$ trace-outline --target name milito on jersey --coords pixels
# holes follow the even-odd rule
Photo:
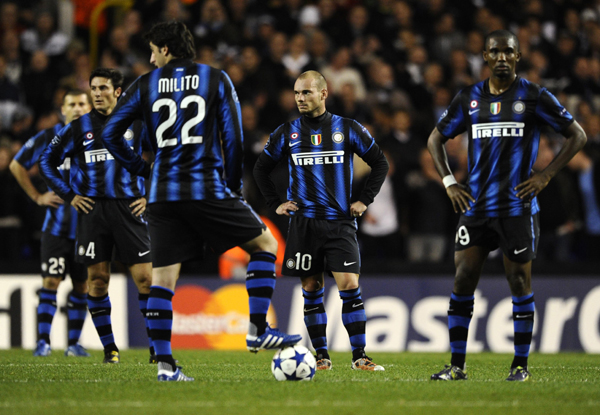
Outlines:
[[[192,89],[198,89],[200,82],[200,77],[197,75],[187,75],[180,78],[163,78],[159,79],[158,86],[158,93],[168,93],[184,91]]]

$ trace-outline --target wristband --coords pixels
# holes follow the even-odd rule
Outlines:
[[[450,187],[450,186],[458,184],[455,178],[451,173],[443,178],[443,183],[445,187],[446,188]]]

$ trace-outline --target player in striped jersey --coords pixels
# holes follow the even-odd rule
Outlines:
[[[531,284],[531,265],[537,250],[539,229],[537,196],[554,176],[585,145],[586,137],[581,127],[549,91],[516,75],[516,65],[521,56],[517,37],[509,31],[499,30],[487,35],[483,57],[491,71],[490,78],[462,90],[454,99],[429,137],[428,146],[455,211],[462,212],[456,232],[455,253],[456,274],[448,314],[448,322],[452,355],[450,364],[441,371],[431,376],[432,380],[456,380],[467,379],[465,362],[468,328],[473,312],[475,290],[484,264],[490,251],[500,247],[504,254],[505,271],[512,295],[513,307],[515,353],[507,381],[527,381],[530,376],[527,366],[532,335],[535,305]],[[465,132],[468,134],[468,175],[466,185],[457,183],[449,167],[444,145],[445,141]],[[538,149],[540,127],[548,125],[567,138],[559,154],[543,171],[532,172]]]
[[[34,356],[46,356],[51,353],[50,336],[52,321],[57,309],[57,290],[60,283],[69,272],[74,289],[69,293],[67,303],[68,331],[68,346],[65,356],[90,356],[78,342],[87,312],[87,273],[84,266],[74,260],[77,215],[75,209],[50,190],[40,194],[29,178],[28,171],[32,168],[55,135],[67,124],[90,111],[89,96],[82,90],[70,90],[64,95],[61,110],[65,122],[44,130],[30,138],[11,162],[10,169],[21,187],[34,202],[41,206],[47,206],[45,219],[42,230],[41,247],[41,268],[43,280],[40,292],[40,302],[37,309],[38,321],[38,341],[34,352]],[[59,174],[67,181],[70,169],[70,158],[59,167]]]
[[[104,363],[120,363],[119,350],[115,343],[110,316],[112,306],[108,294],[110,275],[110,264],[115,250],[114,259],[128,266],[139,292],[140,309],[144,315],[151,281],[150,244],[147,224],[142,215],[146,206],[144,178],[132,176],[114,160],[104,146],[102,139],[102,131],[107,120],[111,115],[121,93],[123,75],[114,69],[98,68],[90,74],[90,85],[93,102],[93,110],[63,128],[53,139],[41,157],[40,165],[42,174],[49,186],[66,202],[71,204],[78,212],[77,237],[77,259],[88,267],[88,305],[91,316],[104,348]],[[148,140],[141,121],[129,125],[122,138],[138,154],[142,153],[143,140]],[[67,181],[56,170],[67,156],[71,159],[70,177]]]
[[[148,303],[149,324],[159,363],[158,381],[192,381],[176,365],[171,353],[172,299],[182,262],[198,257],[205,243],[218,254],[238,245],[251,254],[246,281],[249,298],[250,322],[246,340],[248,349],[253,352],[267,348],[276,348],[297,343],[302,336],[285,334],[267,325],[266,317],[275,285],[276,240],[258,216],[242,198],[242,130],[240,104],[231,81],[225,72],[208,66],[191,62],[195,52],[193,37],[182,22],[169,22],[156,24],[146,36],[152,53],[150,62],[159,68],[138,78],[126,92],[104,130],[104,139],[108,150],[132,173],[151,178],[149,202],[149,224],[152,243],[153,282]],[[123,130],[135,119],[143,119],[157,150],[152,170],[121,138]]]
[[[254,168],[256,181],[269,206],[276,209],[277,214],[291,216],[282,274],[301,278],[304,299],[304,318],[312,344],[317,354],[317,370],[329,370],[332,366],[327,347],[326,332],[327,319],[323,302],[324,290],[324,271],[330,273],[336,281],[343,304],[342,321],[348,332],[352,349],[352,369],[367,370],[385,370],[382,366],[375,364],[365,353],[365,336],[366,316],[359,286],[360,257],[356,235],[356,218],[362,215],[379,191],[388,171],[387,160],[367,130],[355,121],[327,112],[325,103],[328,93],[326,80],[319,72],[309,71],[299,75],[294,87],[297,106],[302,116],[277,128],[271,135]],[[287,201],[282,203],[269,174],[282,159],[288,162],[290,174]],[[364,188],[357,197],[352,195],[353,154],[362,158],[372,169]]]

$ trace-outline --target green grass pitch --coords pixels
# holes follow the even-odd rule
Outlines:
[[[183,366],[186,374],[196,378],[195,382],[160,383],[156,381],[156,366],[147,363],[148,350],[128,350],[121,353],[122,364],[116,365],[101,364],[102,352],[94,351],[91,358],[64,357],[59,349],[48,358],[34,358],[29,350],[0,350],[0,414],[38,415],[53,414],[67,415],[138,414],[150,415],[205,414],[326,414],[331,415],[354,414],[511,414],[600,414],[600,355],[565,353],[554,355],[533,354],[530,358],[531,381],[524,383],[505,382],[512,356],[487,353],[468,355],[468,382],[429,382],[430,374],[440,370],[449,358],[449,354],[403,353],[374,353],[371,357],[387,369],[383,372],[358,372],[350,369],[349,353],[332,353],[333,371],[318,372],[312,382],[277,382],[269,371],[273,351],[262,351],[256,355],[245,352],[191,351],[176,351],[175,355]]]

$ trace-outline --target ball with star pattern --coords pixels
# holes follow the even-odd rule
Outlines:
[[[310,351],[304,346],[300,345],[296,345],[284,348],[277,351],[272,360],[271,369],[274,376],[278,381],[292,381],[303,380],[310,381],[314,377],[316,369],[316,362],[314,357]]]

